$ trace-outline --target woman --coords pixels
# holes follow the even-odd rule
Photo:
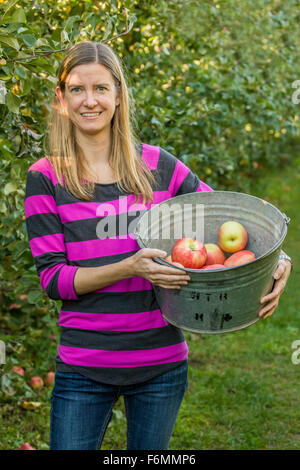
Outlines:
[[[55,386],[52,393],[50,449],[95,449],[100,448],[115,403],[120,395],[124,396],[127,419],[127,449],[167,449],[187,385],[187,364],[188,348],[181,330],[167,323],[162,316],[154,295],[152,285],[170,289],[179,289],[191,279],[184,271],[158,264],[151,258],[166,256],[164,251],[153,249],[140,249],[132,235],[137,209],[141,213],[155,204],[180,194],[211,190],[179,160],[162,148],[140,143],[134,138],[131,127],[131,104],[119,59],[108,45],[86,41],[75,45],[68,52],[60,67],[50,123],[50,155],[35,162],[28,170],[25,204],[26,221],[30,245],[42,286],[50,298],[63,301],[59,321],[61,335],[56,364]],[[290,271],[289,261],[280,261],[277,271],[280,279],[276,282],[272,293],[262,300],[268,301],[261,312],[266,317],[273,313]]]

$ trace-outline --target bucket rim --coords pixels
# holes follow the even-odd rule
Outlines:
[[[284,222],[284,227],[280,239],[276,242],[274,246],[265,253],[257,258],[241,265],[216,269],[212,269],[206,270],[201,269],[183,268],[176,266],[176,270],[177,269],[189,272],[194,273],[204,272],[209,274],[211,273],[215,274],[234,269],[241,269],[248,265],[252,264],[256,262],[265,258],[278,249],[278,248],[283,242],[287,234],[287,226],[290,219],[283,213],[274,205],[268,201],[253,195],[247,193],[243,193],[234,191],[228,191],[215,190],[211,191],[192,192],[179,195],[165,200],[155,205],[144,213],[139,220],[135,228],[134,233],[135,238],[138,244],[144,248],[147,248],[144,243],[139,234],[138,229],[140,222],[145,214],[158,206],[176,199],[180,198],[180,199],[190,195],[205,193],[205,194],[222,193],[228,195],[234,194],[240,196],[255,199],[262,202],[263,204],[271,206],[282,218]],[[169,266],[174,268],[174,265],[170,263],[161,257],[154,257],[153,259],[160,264]]]

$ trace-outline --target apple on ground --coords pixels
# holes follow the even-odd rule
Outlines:
[[[55,343],[57,342],[56,339],[55,335],[53,332],[49,337],[50,340]]]
[[[218,234],[218,244],[221,249],[222,250],[229,253],[234,253],[243,250],[246,246],[248,239],[248,235],[246,230],[243,225],[236,221],[231,220],[222,224],[219,229]]]
[[[51,371],[46,374],[45,381],[46,385],[51,386],[53,383],[54,385],[55,377],[55,373]]]
[[[43,387],[44,383],[42,378],[38,376],[35,376],[30,379],[29,384],[34,390],[36,390],[42,387]]]
[[[19,450],[37,450],[33,447],[28,443],[24,443],[20,445]]]
[[[224,264],[224,262],[226,258],[226,256],[217,244],[211,243],[206,243],[205,246],[207,253],[207,257],[205,265],[218,264]]]
[[[223,269],[226,267],[222,264],[213,264],[209,265],[206,265],[201,268],[202,270],[217,269]]]
[[[226,267],[231,267],[236,266],[247,263],[256,259],[255,254],[252,252],[248,250],[242,250],[240,251],[235,253],[225,260],[224,265]]]
[[[195,239],[185,237],[177,241],[173,246],[171,254],[173,264],[175,262],[181,263],[185,268],[198,269],[202,267],[205,264],[207,256],[207,252],[205,247],[203,243]]]
[[[22,376],[24,376],[25,372],[23,368],[19,366],[14,366],[13,369],[14,372]]]

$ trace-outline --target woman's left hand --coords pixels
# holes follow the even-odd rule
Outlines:
[[[280,296],[283,292],[287,281],[291,271],[291,265],[290,261],[286,260],[279,260],[276,270],[273,276],[275,280],[274,286],[272,292],[265,296],[261,299],[261,303],[268,303],[259,311],[259,316],[264,318],[264,319],[272,315],[278,305]]]

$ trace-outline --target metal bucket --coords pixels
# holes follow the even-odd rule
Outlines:
[[[248,242],[245,249],[255,252],[256,259],[243,265],[218,270],[184,269],[192,279],[179,290],[175,289],[166,289],[154,286],[155,295],[163,316],[170,324],[191,332],[213,334],[230,332],[248,327],[259,320],[258,313],[263,306],[260,302],[261,298],[272,290],[274,280],[273,276],[278,262],[282,244],[287,233],[287,226],[290,219],[271,204],[257,197],[242,193],[222,191],[209,191],[207,192],[191,193],[174,197],[154,206],[142,215],[137,224],[134,234],[140,248],[157,248],[165,251],[169,254],[174,243],[181,238],[186,237],[196,238],[204,243],[217,243],[218,229],[223,222],[230,220],[237,220],[246,228],[248,235]],[[173,266],[162,258],[153,258],[158,263]],[[201,228],[195,231],[195,225],[201,218],[203,233]]]

